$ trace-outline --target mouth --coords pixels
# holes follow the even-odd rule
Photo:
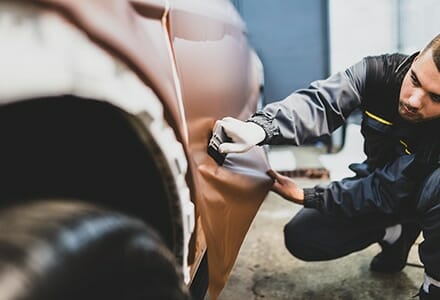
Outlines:
[[[405,115],[412,116],[417,116],[417,112],[414,111],[414,109],[407,108],[409,107],[405,104],[406,103],[400,102],[399,107],[400,107],[400,111]]]
[[[399,111],[401,116],[407,119],[417,119],[418,115],[419,114],[412,109],[410,109],[407,105],[402,102],[400,102],[399,107]]]

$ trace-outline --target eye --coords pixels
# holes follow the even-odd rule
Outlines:
[[[411,79],[412,83],[415,87],[419,87],[421,86],[419,81],[416,75],[412,72],[411,73]]]
[[[440,95],[436,94],[430,94],[430,97],[432,101],[436,103],[440,103]]]

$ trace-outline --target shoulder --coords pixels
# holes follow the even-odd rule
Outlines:
[[[346,69],[345,74],[353,81],[358,81],[363,83],[362,86],[380,85],[394,80],[399,70],[404,63],[411,56],[400,53],[394,53],[388,54],[369,56],[363,58],[357,63]]]
[[[412,56],[400,53],[393,53],[391,54],[385,54],[373,56],[368,56],[363,59],[363,62],[365,66],[365,80],[367,89],[370,88],[392,88],[400,85],[402,79],[403,79],[402,75],[409,65],[410,66]]]
[[[389,76],[396,72],[401,64],[410,56],[405,54],[399,53],[393,53],[391,54],[385,54],[374,56],[368,56],[363,59],[366,65],[367,74],[371,76],[378,77]]]

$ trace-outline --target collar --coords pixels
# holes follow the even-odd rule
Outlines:
[[[419,51],[416,52],[406,57],[399,65],[396,69],[395,72],[396,76],[400,82],[401,79],[402,81],[403,79],[403,78],[409,69],[416,56],[421,52]]]

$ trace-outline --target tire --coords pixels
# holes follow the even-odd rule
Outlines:
[[[153,229],[138,219],[83,202],[70,200],[38,200],[8,207],[0,210],[0,286],[9,288],[2,291],[3,299],[31,299],[36,300],[69,299],[119,299],[158,299],[181,300],[190,299],[189,292],[184,282],[181,271],[177,265],[174,257]]]
[[[3,175],[10,184],[0,191],[0,198],[9,200],[46,195],[80,198],[108,204],[112,200],[118,205],[117,210],[123,209],[144,219],[160,233],[182,267],[186,284],[190,282],[189,244],[195,225],[195,211],[187,183],[188,165],[185,150],[175,133],[187,125],[167,121],[165,115],[167,102],[156,93],[160,88],[152,83],[148,84],[138,76],[139,67],[126,65],[125,55],[116,55],[102,47],[80,26],[76,25],[60,11],[56,13],[51,4],[47,6],[29,1],[0,0],[0,10],[4,20],[0,25],[0,39],[4,42],[0,48],[0,56],[5,65],[0,68],[0,73],[9,81],[0,88],[1,141],[4,146],[0,153],[1,179]],[[162,199],[155,200],[149,211],[139,209],[146,197],[157,192]],[[49,165],[55,178],[39,175],[39,168],[47,170]],[[154,178],[154,191],[145,189],[145,183]],[[122,197],[130,198],[131,204],[126,205]],[[64,164],[71,166],[79,173],[73,173]],[[26,65],[26,72],[16,66]],[[103,117],[109,117],[110,124],[104,122]],[[23,177],[26,177],[28,186],[23,185]],[[134,138],[128,139],[127,133],[134,134]],[[97,178],[104,187],[96,185]],[[126,161],[134,165],[133,171]],[[103,139],[111,146],[106,148]],[[109,185],[119,190],[109,190]],[[11,169],[5,169],[4,161]],[[51,153],[58,159],[55,163]],[[160,207],[161,211],[155,210],[156,205]],[[92,178],[87,181],[84,174]]]

